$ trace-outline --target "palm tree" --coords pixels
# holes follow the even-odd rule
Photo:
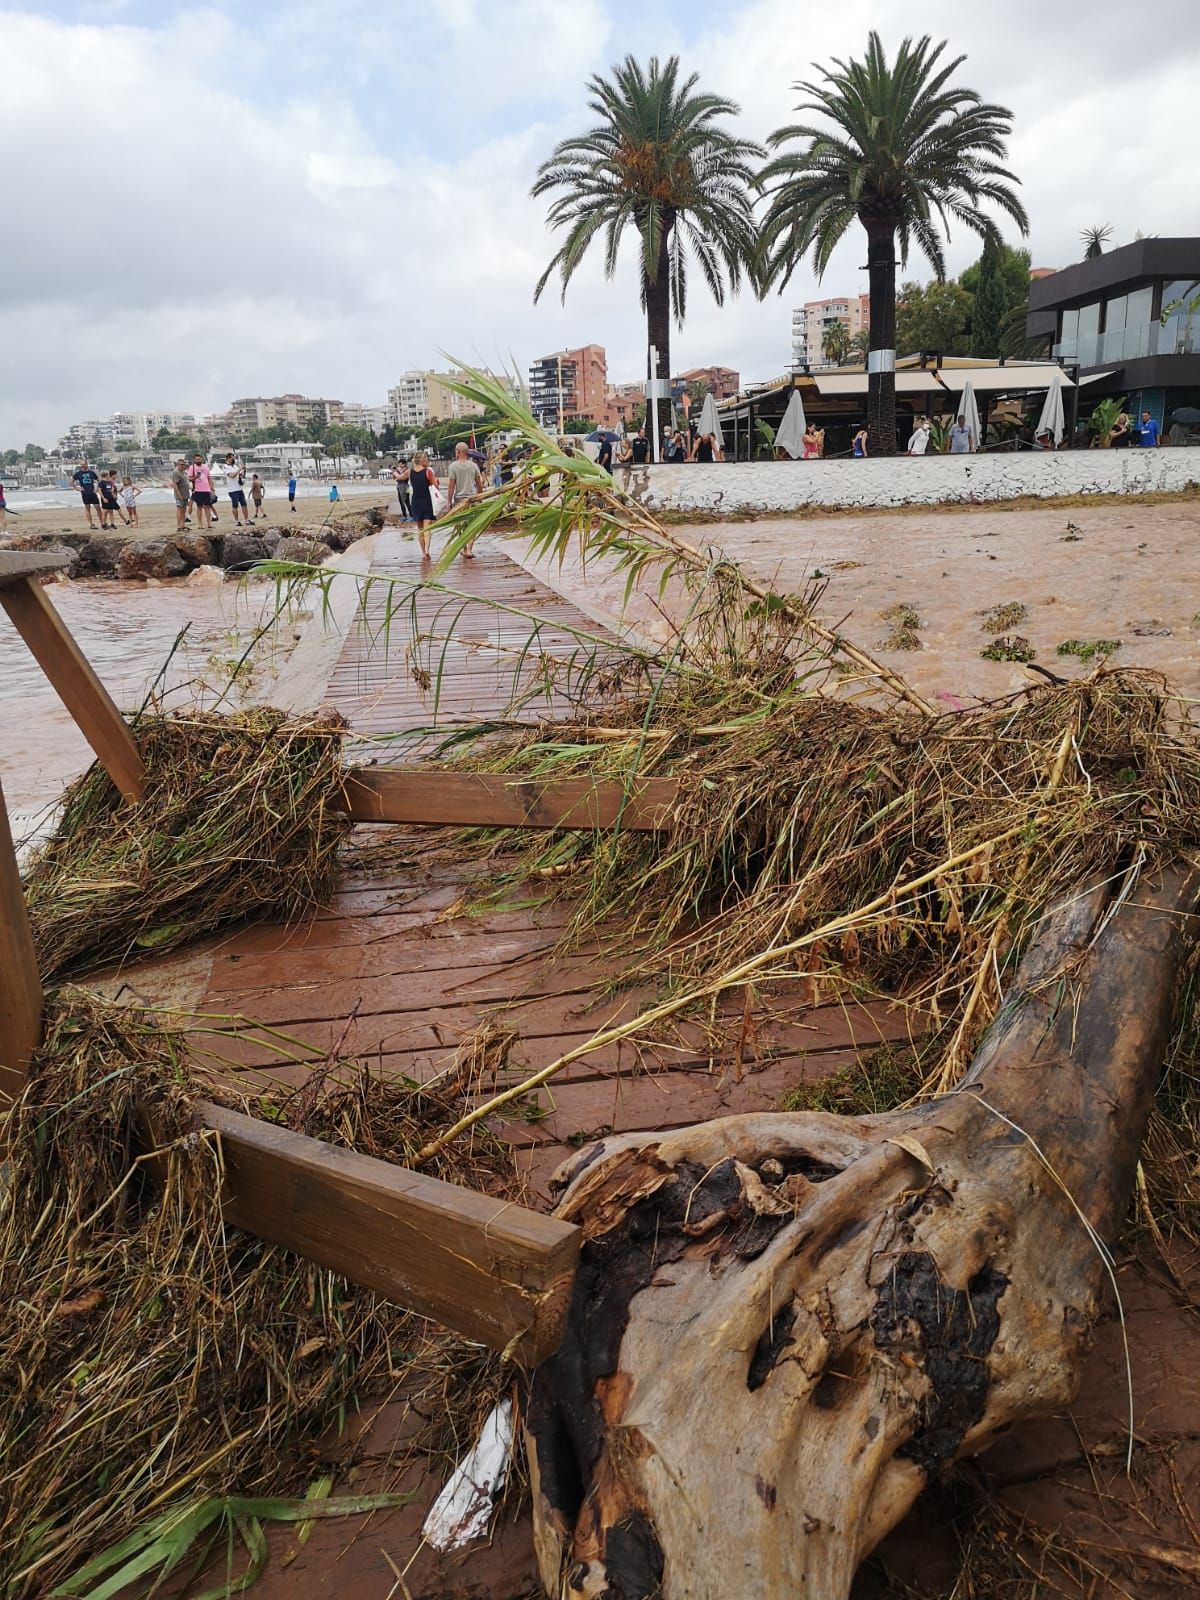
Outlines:
[[[1092,260],[1102,255],[1105,245],[1110,242],[1113,231],[1111,224],[1089,226],[1080,233],[1080,240],[1085,245],[1084,260]]]
[[[870,332],[865,328],[860,330],[852,336],[849,342],[849,352],[865,364],[868,358],[870,347]]]
[[[630,55],[605,78],[596,74],[589,80],[589,106],[600,120],[584,134],[562,141],[540,168],[531,192],[534,197],[561,190],[546,214],[550,228],[567,230],[565,239],[535,287],[535,303],[556,269],[560,272],[563,293],[594,237],[603,234],[605,276],[615,275],[620,243],[628,225],[639,237],[641,303],[647,316],[648,346],[657,352],[657,370],[646,369],[650,378],[670,376],[670,318],[682,325],[686,309],[689,246],[718,305],[723,303],[727,284],[735,290],[756,256],[752,201],[756,162],[766,154],[760,147],[730,134],[719,121],[740,111],[727,99],[697,90],[697,74],[680,81],[678,57],[671,56],[663,66],[654,56],[645,69]]]
[[[905,39],[890,64],[878,34],[871,31],[865,60],[834,61],[819,83],[802,82],[794,87],[806,97],[797,109],[825,117],[825,125],[800,124],[779,129],[768,141],[779,153],[759,176],[771,196],[760,242],[762,280],[785,284],[801,259],[810,252],[819,278],[854,219],[866,230],[871,303],[868,414],[871,450],[878,455],[895,453],[895,275],[897,242],[902,266],[914,240],[942,280],[946,271],[937,221],[947,233],[954,218],[986,240],[1000,240],[996,225],[980,207],[990,203],[1003,209],[1027,232],[1027,216],[1011,185],[1018,181],[1003,165],[1012,113],[985,101],[972,89],[947,85],[965,57],[941,63],[945,43]]]
[[[825,330],[822,341],[822,349],[825,360],[834,365],[840,365],[845,359],[850,346],[849,334],[845,323],[835,319]]]

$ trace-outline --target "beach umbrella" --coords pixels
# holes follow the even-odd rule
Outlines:
[[[793,389],[788,405],[775,437],[775,447],[784,450],[794,459],[799,458],[802,452],[803,437],[806,430],[806,419],[799,390]]]
[[[706,394],[700,414],[697,426],[699,435],[712,435],[719,443],[722,439],[723,433],[715,400],[711,392]]]
[[[962,415],[971,438],[973,449],[979,450],[981,442],[981,427],[978,409],[971,381],[967,379],[964,383],[957,413]]]
[[[1034,436],[1038,438],[1045,434],[1050,434],[1056,447],[1061,444],[1065,429],[1065,421],[1062,390],[1063,380],[1062,370],[1056,368],[1048,388],[1045,401]]]
[[[1185,426],[1192,426],[1200,424],[1200,408],[1188,406],[1184,406],[1174,410],[1171,414],[1173,420]]]

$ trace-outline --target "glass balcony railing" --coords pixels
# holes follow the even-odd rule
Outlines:
[[[1159,355],[1189,354],[1200,351],[1200,313],[1187,316],[1169,318],[1166,325],[1155,322],[1060,341],[1053,346],[1053,356],[1088,367],[1122,363],[1145,357]]]

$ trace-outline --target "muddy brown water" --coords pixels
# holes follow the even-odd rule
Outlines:
[[[230,665],[244,650],[274,592],[266,586],[119,583],[98,580],[50,584],[46,592],[120,708],[136,709],[167,660],[182,629],[188,630],[167,668],[163,681],[170,705],[214,701],[228,679]],[[0,779],[15,831],[56,800],[65,784],[88,766],[92,754],[83,737],[6,616],[0,612]]]

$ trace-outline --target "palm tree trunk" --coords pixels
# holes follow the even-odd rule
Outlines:
[[[668,251],[669,231],[664,230],[660,243],[655,280],[645,280],[645,295],[648,339],[647,362],[647,378],[670,378],[670,284]],[[662,427],[670,420],[669,406],[658,405],[658,430],[660,439]],[[655,409],[647,400],[647,437],[651,435]],[[651,351],[656,353],[652,362]]]
[[[895,223],[891,219],[862,219],[868,235],[868,263],[870,306],[870,335],[868,365],[868,398],[867,419],[870,451],[877,456],[896,455],[895,364]]]

